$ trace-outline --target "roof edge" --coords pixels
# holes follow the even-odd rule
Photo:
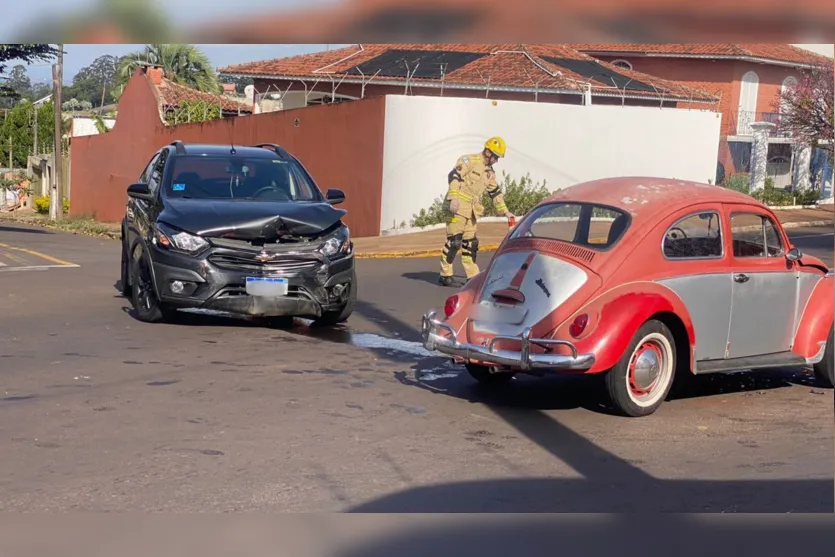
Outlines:
[[[436,89],[444,88],[449,89],[483,91],[495,91],[528,93],[584,95],[583,91],[576,89],[550,88],[538,88],[532,87],[467,84],[448,82],[442,84],[437,82],[417,82],[412,86]],[[591,96],[621,98],[637,100],[666,100],[696,104],[714,104],[718,101],[718,97],[704,98],[693,98],[673,93],[669,95],[634,95],[612,92],[601,91],[592,89]],[[223,75],[235,77],[245,77],[278,81],[311,81],[314,76],[299,76],[259,74],[223,72]],[[402,87],[403,81],[385,80],[378,80],[373,83],[379,85]],[[363,84],[363,79],[346,77],[340,80],[341,83]]]
[[[655,58],[683,58],[692,59],[725,60],[745,61],[755,63],[779,66],[784,67],[793,67],[807,69],[813,69],[821,66],[814,64],[787,61],[769,58],[745,55],[724,55],[702,54],[668,53],[660,53],[639,51],[613,50],[577,49],[581,52],[593,56],[629,56]]]

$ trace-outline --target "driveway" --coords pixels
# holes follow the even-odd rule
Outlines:
[[[651,417],[635,420],[613,417],[601,403],[601,387],[595,379],[520,379],[499,392],[483,388],[439,358],[426,356],[417,341],[420,314],[429,307],[439,307],[450,292],[435,285],[436,258],[359,261],[360,301],[348,327],[315,333],[302,322],[287,330],[264,328],[258,322],[185,314],[175,324],[151,325],[135,321],[117,290],[119,246],[117,242],[6,226],[0,232],[0,289],[0,451],[0,511],[349,511],[600,512],[670,511],[691,512],[833,512],[833,393],[814,387],[807,372],[794,369],[705,377],[686,398],[670,401]],[[832,229],[791,230],[797,247],[832,262]]]

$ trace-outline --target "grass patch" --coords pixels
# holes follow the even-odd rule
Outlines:
[[[71,233],[103,238],[120,239],[120,227],[118,223],[106,223],[98,222],[90,218],[65,218],[55,221],[51,221],[48,216],[37,214],[18,214],[0,213],[0,220],[8,222],[38,226]]]

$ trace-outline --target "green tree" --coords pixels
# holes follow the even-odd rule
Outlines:
[[[21,95],[14,90],[14,83],[8,83],[12,76],[5,76],[8,62],[15,61],[25,64],[30,64],[34,62],[51,60],[57,55],[58,51],[53,45],[47,44],[40,44],[22,43],[20,44],[0,44],[0,99],[9,98],[15,100],[19,99]],[[19,64],[12,70],[14,74]],[[27,89],[31,90],[31,84],[30,82]],[[17,75],[20,76],[19,70]],[[26,79],[28,82],[28,75]]]
[[[8,114],[0,129],[0,165],[4,166],[8,165],[10,146],[12,150],[14,168],[25,168],[28,156],[34,154],[34,127],[35,123],[34,106],[30,101],[24,100],[17,104]],[[54,108],[52,102],[47,102],[37,108],[38,142],[38,153],[49,153],[53,152],[54,134]],[[69,131],[70,120],[64,120],[63,127],[64,134]]]
[[[73,78],[72,84],[63,90],[63,97],[68,100],[73,98],[79,101],[87,101],[94,107],[100,107],[110,99],[110,94],[117,86],[117,72],[120,61],[118,57],[111,55],[104,55],[95,59],[91,64],[80,69]]]
[[[121,60],[117,74],[117,80],[120,87],[126,84],[138,67],[144,63],[158,64],[163,68],[166,78],[176,83],[201,91],[216,94],[221,92],[220,80],[206,55],[196,46],[188,44],[148,44],[144,50],[126,55]]]

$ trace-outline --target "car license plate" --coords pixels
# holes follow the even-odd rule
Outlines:
[[[248,295],[263,297],[277,297],[286,296],[288,292],[288,280],[284,278],[248,277],[247,276],[245,288]]]

